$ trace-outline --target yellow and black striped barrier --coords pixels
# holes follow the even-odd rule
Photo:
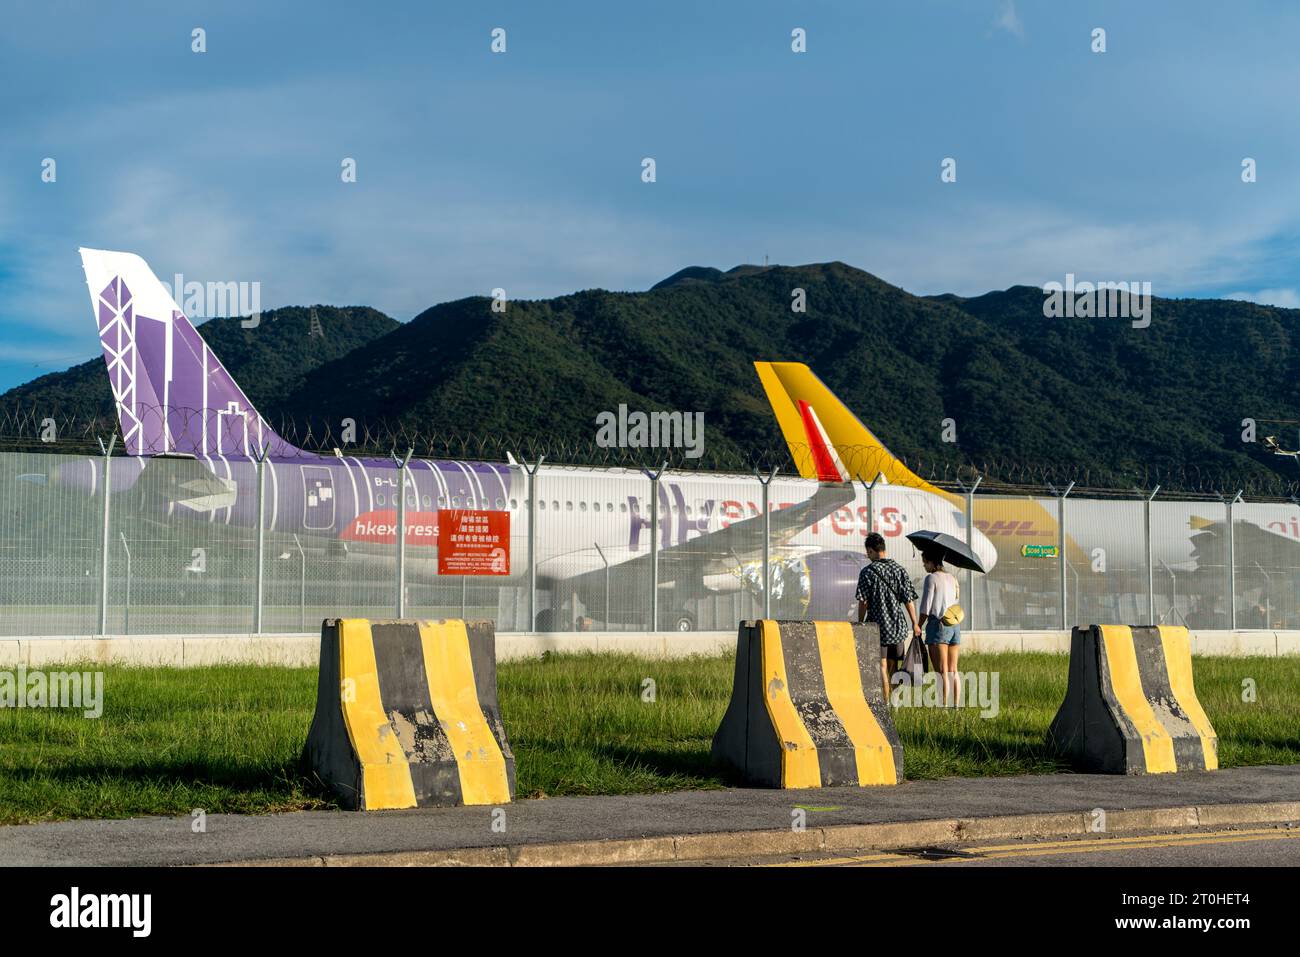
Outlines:
[[[515,764],[502,723],[497,699],[494,625],[491,621],[334,619],[323,622],[317,704],[304,755],[310,768],[336,793],[344,807],[367,810],[439,805],[478,805],[510,802],[515,789]]]
[[[1048,742],[1080,769],[1106,773],[1140,774],[1218,769],[1217,736],[1197,698],[1194,687],[1189,635],[1186,627],[1095,625],[1073,629],[1067,695],[1049,730]]]
[[[732,699],[712,743],[713,759],[738,770],[747,785],[787,788],[893,785],[902,781],[903,753],[881,681],[879,630],[875,624],[860,625],[842,621],[789,621],[761,620],[740,623]]]

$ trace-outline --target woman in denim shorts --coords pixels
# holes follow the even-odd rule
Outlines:
[[[942,676],[944,706],[957,704],[958,681],[957,676],[960,647],[960,625],[946,625],[941,620],[948,608],[957,602],[958,589],[956,578],[944,569],[942,552],[922,551],[922,561],[926,571],[918,613],[919,621],[923,628],[932,668]]]

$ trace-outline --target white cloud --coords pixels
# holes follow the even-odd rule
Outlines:
[[[260,282],[262,308],[312,303],[371,305],[403,321],[435,304],[504,287],[511,298],[542,298],[596,286],[617,285],[618,278],[650,272],[657,280],[677,270],[684,237],[677,228],[597,208],[468,190],[452,201],[434,184],[371,192],[361,202],[354,199],[362,185],[336,184],[332,197],[304,205],[297,194],[264,199],[254,208],[241,202],[237,194],[208,187],[199,200],[188,181],[161,167],[136,167],[121,173],[110,193],[114,200],[87,223],[86,245],[121,249],[141,254],[168,284],[178,270],[187,281]],[[72,316],[72,323],[94,328],[83,308]],[[67,285],[76,266],[61,271],[59,281]],[[266,230],[267,221],[292,225],[287,229]]]
[[[366,118],[365,105],[339,99],[364,100],[369,92],[300,81],[261,88],[161,95],[99,112],[81,124],[79,136],[95,141],[110,159],[97,172],[96,191],[78,211],[74,239],[33,240],[5,252],[15,278],[8,302],[11,324],[24,326],[31,342],[68,335],[94,346],[94,327],[76,253],[77,245],[137,252],[167,284],[181,271],[186,281],[260,282],[262,309],[315,302],[370,305],[404,320],[436,303],[504,288],[512,298],[546,297],[600,285],[617,287],[623,277],[651,274],[656,280],[681,268],[678,255],[692,227],[619,211],[597,201],[547,196],[526,182],[508,183],[446,155],[422,156],[416,177],[393,160],[403,152],[388,142],[383,123],[357,122],[327,143],[321,138],[339,111]],[[249,190],[248,182],[266,170],[259,155],[270,152],[301,171],[298,181]],[[139,146],[139,130],[186,130],[155,153]],[[359,183],[343,184],[339,176],[340,156],[359,156]],[[49,137],[72,122],[66,114],[42,119]],[[224,167],[232,161],[249,165],[233,176]]]
[[[1223,298],[1248,301],[1263,305],[1268,305],[1292,309],[1300,309],[1300,290],[1293,288],[1260,289],[1255,292],[1235,292],[1227,294]]]
[[[775,257],[783,262],[841,259],[915,293],[975,295],[1014,284],[1041,286],[1049,281],[1063,282],[1067,272],[1075,273],[1076,281],[1150,281],[1154,296],[1221,295],[1218,291],[1259,277],[1265,250],[1276,236],[1286,233],[1295,219],[1290,210],[1279,208],[1239,220],[1226,215],[1205,222],[1171,217],[1146,221],[1114,220],[1072,208],[1004,201],[958,205],[943,216],[918,215],[875,227],[869,234],[824,229],[800,235],[793,249]]]

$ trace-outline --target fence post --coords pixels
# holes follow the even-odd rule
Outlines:
[[[650,499],[651,513],[651,539],[650,543],[651,559],[651,632],[658,632],[658,500],[659,480],[669,467],[665,461],[657,472],[644,470],[651,483]]]
[[[396,543],[397,550],[396,559],[397,580],[396,617],[400,619],[405,617],[406,598],[405,593],[405,528],[406,506],[406,480],[409,461],[413,453],[413,449],[409,448],[401,460],[393,453],[393,459],[399,464],[399,496],[397,514]]]
[[[536,628],[537,613],[536,606],[536,475],[546,456],[542,455],[530,466],[526,459],[521,458],[517,459],[527,476],[528,526],[527,549],[528,577],[528,621],[525,632],[534,632]]]
[[[268,444],[256,452],[257,508],[257,521],[255,583],[254,626],[254,633],[260,635],[263,631],[265,524],[265,460],[270,448]]]
[[[867,536],[875,531],[874,488],[883,481],[887,484],[887,480],[882,471],[878,471],[875,477],[869,484],[864,480],[860,480],[866,491],[868,519],[867,524]],[[851,614],[856,621],[856,605],[854,605]]]
[[[1060,627],[1064,630],[1070,630],[1068,618],[1067,565],[1066,540],[1067,542],[1065,500],[1075,486],[1073,480],[1058,497],[1058,547],[1059,589],[1061,605],[1060,614]]]
[[[604,565],[604,611],[603,623],[606,631],[611,630],[609,617],[610,603],[610,564],[598,542],[592,542]]]
[[[763,520],[763,537],[761,553],[762,569],[762,618],[771,619],[770,602],[771,587],[770,576],[770,492],[769,487],[778,472],[778,467],[772,467],[766,479],[756,468],[754,472],[761,485],[761,500]]]
[[[306,584],[306,559],[305,552],[301,545],[298,535],[294,534],[293,536],[296,548],[299,553],[300,559],[300,631],[305,631],[305,606]]]
[[[1243,491],[1239,489],[1231,500],[1226,503],[1227,548],[1227,576],[1229,624],[1231,630],[1237,630],[1237,603],[1235,575],[1235,540],[1233,516],[1233,505],[1242,501]]]
[[[958,479],[958,484],[964,494],[966,501],[966,543],[972,554],[974,554],[973,544],[974,518],[973,512],[974,506],[974,495],[982,480],[982,476],[977,476],[974,484],[968,487]],[[975,627],[973,614],[976,606],[974,595],[974,571],[966,570],[967,616],[970,622],[968,628],[973,631]]]
[[[101,531],[101,546],[99,584],[98,635],[107,636],[108,598],[109,557],[111,456],[116,444],[117,435],[113,433],[107,446],[99,439],[99,443],[103,457],[103,478],[102,485],[103,497]]]
[[[1155,610],[1154,577],[1153,545],[1151,505],[1162,486],[1158,484],[1145,499],[1144,506],[1145,552],[1147,567],[1148,601],[1148,623],[1153,626],[1157,624]]]
[[[882,471],[878,471],[876,476],[869,484],[863,481],[867,494],[868,525],[867,534],[869,534],[875,530],[874,490],[876,486],[882,482],[888,483]]]
[[[129,635],[129,615],[131,596],[132,558],[129,546],[123,532],[119,533],[123,545],[126,558],[125,571],[124,606],[124,614],[123,635]]]

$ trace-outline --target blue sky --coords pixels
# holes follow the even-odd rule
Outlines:
[[[0,39],[0,389],[99,354],[76,248],[84,246],[139,252],[163,279],[260,282],[262,304],[370,304],[404,321],[434,303],[504,287],[511,298],[545,297],[584,288],[643,289],[685,265],[843,260],[917,293],[963,293],[1078,278],[1150,281],[1157,296],[1235,296],[1300,307],[1300,266],[1292,250],[1300,228],[1300,4],[1238,2],[1071,3],[992,0],[881,2],[433,3],[43,2],[7,4]],[[1242,158],[1257,160],[1258,182],[1241,183]],[[1090,52],[1092,28],[1106,29],[1107,53]],[[342,158],[356,158],[357,183],[340,181]],[[939,181],[943,158],[957,159],[957,182]],[[791,29],[807,30],[807,53],[791,52]],[[207,53],[191,52],[192,28],[206,29]],[[641,182],[642,158],[656,159],[657,183]],[[490,52],[494,27],[506,29],[507,53]],[[44,158],[57,160],[57,182],[41,182]]]

